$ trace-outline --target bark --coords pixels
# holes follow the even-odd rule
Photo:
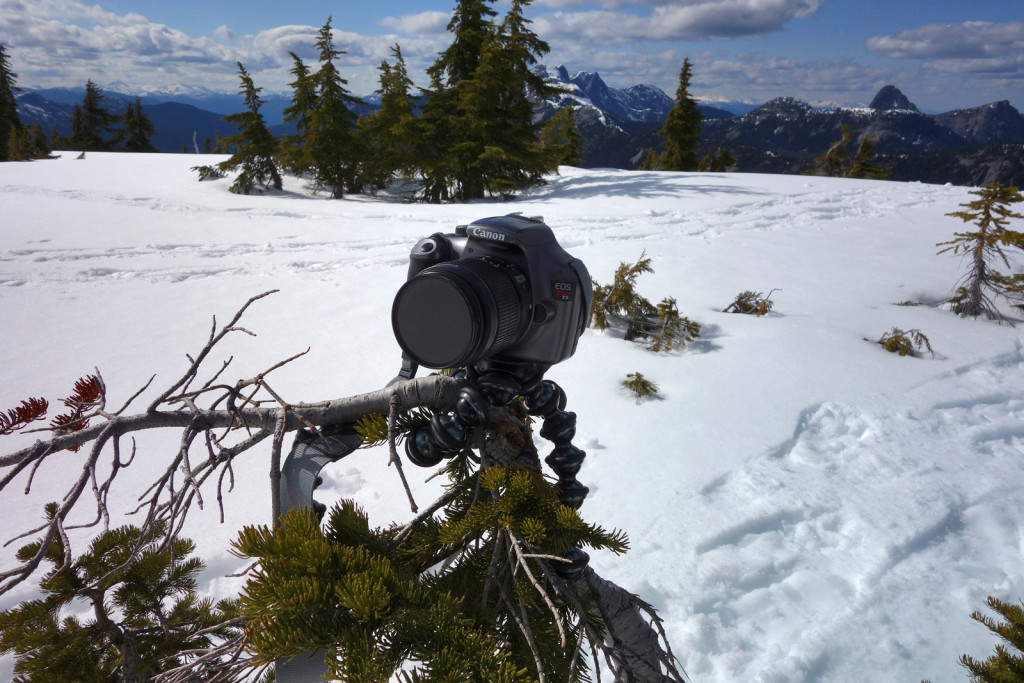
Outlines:
[[[273,433],[284,415],[284,431],[293,431],[310,425],[323,426],[355,421],[367,414],[375,413],[387,415],[392,394],[397,392],[403,407],[423,406],[443,410],[451,410],[465,382],[441,375],[431,376],[409,380],[387,388],[364,394],[316,404],[295,404],[285,408],[246,408],[234,412],[226,410],[204,410],[152,411],[129,416],[115,416],[108,421],[62,436],[55,437],[7,455],[0,456],[0,467],[14,466],[28,459],[82,445],[97,439],[105,429],[110,428],[109,438],[144,430],[171,427],[210,429],[234,427],[246,427],[252,431],[264,430]]]

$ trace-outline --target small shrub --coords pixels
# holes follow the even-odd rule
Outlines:
[[[740,293],[729,306],[724,309],[724,312],[745,314],[759,316],[763,316],[772,310],[774,303],[771,299],[771,294],[777,290],[772,289],[766,297],[760,292],[755,292],[751,290],[747,290]]]
[[[200,183],[201,182],[206,180],[224,178],[226,174],[214,166],[206,165],[199,166],[194,166],[190,169],[198,173]]]
[[[990,596],[986,602],[988,608],[1002,616],[1004,620],[1001,624],[977,611],[971,614],[971,618],[987,627],[991,631],[1022,654],[1014,654],[1002,644],[996,645],[995,654],[981,662],[965,654],[960,658],[960,662],[968,671],[970,680],[974,683],[1024,683],[1024,615],[1024,609],[1019,605],[1008,604]]]
[[[657,385],[644,377],[640,372],[626,374],[628,378],[621,383],[635,395],[638,404],[644,397],[657,397],[658,391]]]
[[[671,297],[664,298],[656,306],[638,293],[635,288],[637,278],[643,273],[652,273],[651,260],[644,252],[635,264],[620,263],[611,284],[603,286],[594,281],[594,296],[591,310],[593,326],[598,330],[608,329],[615,321],[625,326],[624,338],[628,341],[639,339],[647,339],[649,349],[656,352],[667,351],[692,341],[700,336],[700,324],[692,321],[679,313],[676,300]]]
[[[897,353],[901,356],[908,356],[915,357],[918,351],[927,350],[934,358],[934,352],[926,335],[916,328],[906,331],[895,327],[890,331],[884,334],[875,342],[891,353]]]

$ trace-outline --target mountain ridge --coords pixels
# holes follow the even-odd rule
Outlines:
[[[1024,185],[1024,116],[1006,100],[935,114],[922,113],[895,85],[885,85],[867,107],[818,107],[793,97],[777,97],[741,115],[709,104],[698,104],[705,117],[698,147],[699,156],[728,148],[738,161],[733,170],[748,172],[797,173],[812,167],[814,158],[840,137],[843,125],[849,125],[858,141],[870,136],[875,140],[879,164],[891,171],[894,179],[979,185],[997,180],[1009,185]],[[584,139],[583,167],[638,168],[648,150],[661,144],[658,132],[674,101],[659,87],[642,83],[622,89],[609,87],[598,72],[581,71],[571,74],[565,66],[538,65],[533,71],[563,92],[535,104],[535,121],[544,121],[564,106],[572,106],[576,123]],[[240,97],[178,85],[161,94],[151,93],[139,99],[158,132],[151,141],[162,151],[177,152],[220,134],[225,137],[236,131],[220,117],[242,109]],[[53,125],[61,135],[69,135],[73,105],[81,101],[82,88],[24,89],[16,95],[20,114],[27,124],[37,118],[48,133]],[[289,103],[285,95],[270,95],[261,110],[275,135],[286,132],[282,111]],[[122,111],[136,96],[104,90],[105,104],[114,114]],[[368,113],[377,106],[371,97],[359,113]]]

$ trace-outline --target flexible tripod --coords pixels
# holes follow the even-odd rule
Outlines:
[[[554,448],[545,461],[558,477],[557,486],[560,503],[574,509],[580,508],[589,490],[576,479],[586,453],[571,443],[576,431],[576,413],[565,411],[566,399],[564,391],[555,383],[543,377],[548,367],[537,364],[484,360],[468,366],[466,373],[468,384],[460,393],[453,414],[441,413],[433,416],[430,423],[416,428],[407,438],[406,451],[410,461],[419,466],[434,467],[445,457],[451,457],[466,448],[470,428],[486,426],[489,421],[490,409],[507,405],[520,396],[524,398],[528,414],[544,418],[539,434],[554,444]],[[555,570],[565,578],[573,578],[579,575],[590,561],[587,553],[578,548],[572,548],[565,555],[568,562],[556,563]]]

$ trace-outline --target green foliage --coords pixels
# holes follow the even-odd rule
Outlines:
[[[573,166],[581,164],[583,160],[583,138],[576,126],[571,105],[560,109],[546,122],[541,130],[540,139],[540,145],[549,157],[551,165],[556,168],[560,165],[566,165]]]
[[[736,163],[736,159],[727,149],[723,148],[716,152],[707,154],[702,159],[696,170],[703,172],[725,172]]]
[[[107,683],[117,680],[151,680],[154,675],[184,663],[184,651],[208,648],[214,641],[238,634],[238,628],[225,624],[237,614],[237,603],[197,598],[195,592],[197,576],[205,565],[191,556],[195,545],[187,539],[176,539],[164,546],[163,530],[158,528],[148,537],[137,528],[127,525],[104,533],[93,540],[88,551],[66,565],[61,544],[52,545],[45,559],[53,568],[40,581],[41,598],[27,601],[0,614],[0,654],[15,654],[15,673],[19,681],[70,680]],[[67,614],[73,604],[83,602],[88,605],[93,616],[87,620]],[[39,549],[38,541],[20,549],[16,557],[23,562],[29,561]],[[56,504],[47,507],[48,516],[55,514]]]
[[[905,330],[895,327],[880,337],[876,342],[889,352],[896,353],[901,356],[908,356],[915,357],[918,351],[927,350],[934,358],[934,352],[926,335],[918,329]]]
[[[236,126],[240,132],[224,139],[223,144],[234,148],[234,152],[230,158],[218,164],[218,169],[223,172],[234,171],[241,168],[229,191],[240,194],[249,194],[256,185],[271,186],[278,190],[282,189],[282,180],[274,160],[276,143],[259,111],[262,101],[259,94],[263,89],[255,86],[252,78],[241,63],[237,62],[240,80],[240,92],[245,100],[247,111],[223,116],[224,120]]]
[[[627,374],[627,378],[621,384],[631,391],[635,397],[638,404],[644,397],[657,397],[658,391],[658,386],[654,383],[646,379],[641,373],[637,372]]]
[[[591,317],[595,329],[606,330],[615,322],[625,326],[625,340],[646,339],[649,349],[656,352],[667,351],[692,341],[700,336],[700,324],[692,321],[679,313],[675,298],[667,297],[655,305],[636,291],[636,280],[642,273],[653,273],[652,261],[644,252],[635,264],[620,263],[611,284],[601,285],[595,281]]]
[[[19,90],[16,85],[17,75],[11,70],[6,45],[0,42],[0,161],[13,160],[10,156],[9,140],[18,141],[20,133],[24,128],[17,111],[15,92]]]
[[[532,97],[543,99],[557,91],[530,70],[538,58],[549,51],[549,46],[530,30],[528,21],[522,14],[529,0],[514,0],[503,21],[497,24],[490,19],[496,13],[482,0],[460,0],[447,27],[454,40],[427,71],[431,81],[420,122],[424,141],[422,164],[424,198],[430,202],[477,199],[489,194],[509,198],[522,190],[542,183],[544,174],[555,169],[550,156],[538,141],[540,125],[534,122]]]
[[[891,173],[874,163],[876,140],[871,136],[863,136],[854,158],[846,168],[843,177],[852,178],[887,179],[891,178]]]
[[[293,60],[293,66],[290,72],[296,79],[289,84],[293,92],[290,105],[283,110],[284,122],[295,127],[296,133],[281,137],[278,147],[278,158],[284,168],[296,174],[304,173],[311,167],[312,161],[305,153],[304,142],[310,131],[310,115],[316,105],[316,88],[309,69],[295,52],[288,52]]]
[[[197,172],[200,182],[207,180],[224,178],[227,175],[217,167],[209,165],[202,165],[198,166],[194,166],[189,169]]]
[[[99,151],[111,149],[113,145],[107,137],[111,127],[116,121],[117,117],[111,114],[102,104],[103,98],[102,89],[90,80],[86,83],[84,96],[81,104],[75,106],[73,111],[71,143],[78,149],[85,151]]]
[[[1006,297],[1016,304],[1024,302],[1022,287],[1024,277],[1017,275],[1007,276],[992,268],[993,261],[1001,261],[1007,268],[1011,265],[1006,249],[1024,250],[1024,233],[1008,229],[1010,219],[1024,219],[1022,215],[1011,210],[1010,205],[1024,201],[1018,187],[1006,187],[999,183],[991,183],[971,192],[979,199],[960,205],[967,209],[946,214],[976,226],[975,231],[955,233],[955,239],[935,245],[943,248],[937,253],[963,254],[970,266],[950,301],[953,311],[962,317],[984,315],[990,319],[1007,320],[996,308],[989,294]]]
[[[370,529],[368,516],[351,501],[344,501],[331,510],[324,530],[310,509],[291,510],[278,528],[256,527],[244,529],[234,546],[235,554],[260,561],[241,597],[250,643],[258,661],[269,662],[317,649],[326,651],[330,676],[347,681],[383,681],[397,675],[401,681],[502,681],[513,683],[535,681],[537,662],[519,624],[527,624],[548,680],[572,680],[582,667],[573,647],[561,647],[548,604],[538,592],[548,584],[529,580],[543,576],[538,560],[526,556],[564,553],[570,547],[588,546],[622,552],[628,547],[622,532],[608,532],[584,522],[576,511],[559,504],[556,490],[537,473],[521,468],[492,468],[484,472],[452,476],[449,501],[439,517],[407,528]],[[569,643],[576,643],[581,625],[572,626]]]
[[[834,177],[887,179],[891,176],[888,171],[874,164],[876,140],[871,136],[865,135],[860,141],[853,159],[847,162],[855,134],[849,124],[842,124],[840,134],[840,138],[831,144],[824,154],[814,159],[814,166],[803,174]]]
[[[981,662],[966,654],[960,657],[960,663],[966,668],[973,683],[1024,683],[1024,610],[1021,606],[1007,603],[990,596],[986,602],[987,607],[1002,617],[1001,622],[977,611],[971,614],[971,618],[987,627],[991,632],[999,637],[1017,652],[1013,652],[1001,643],[996,645],[994,654]]]
[[[766,297],[763,293],[750,290],[745,290],[736,296],[733,302],[723,310],[725,312],[738,313],[759,316],[764,316],[772,310],[774,303],[770,297],[775,290],[771,290]]]
[[[702,126],[703,114],[699,109],[696,101],[689,92],[692,75],[692,64],[687,56],[681,69],[674,104],[658,134],[664,139],[662,152],[657,158],[657,167],[662,170],[675,171],[695,171],[698,166],[695,149]]]
[[[368,153],[364,172],[370,185],[375,188],[386,187],[397,178],[410,179],[415,173],[421,153],[421,144],[418,120],[415,116],[410,90],[414,84],[408,75],[406,65],[398,44],[392,47],[393,64],[383,60],[379,68],[381,105],[376,112],[360,120],[358,129]]]
[[[137,96],[134,104],[130,103],[120,119],[124,126],[116,131],[110,142],[112,147],[119,147],[123,142],[123,149],[132,152],[155,152],[160,151],[148,140],[156,133],[153,124],[145,114],[140,100]]]
[[[387,416],[376,413],[369,413],[356,421],[355,430],[362,439],[362,448],[369,448],[381,445],[388,442],[389,429]],[[433,413],[423,408],[416,408],[408,411],[399,411],[395,421],[396,443],[400,443],[411,430],[430,422]]]
[[[316,44],[320,65],[317,72],[308,76],[315,93],[315,104],[308,114],[308,127],[302,139],[304,164],[317,191],[327,189],[333,198],[342,198],[347,189],[357,190],[360,163],[362,158],[354,132],[356,117],[350,108],[360,101],[346,90],[347,81],[341,76],[336,63],[337,58],[347,53],[335,48],[330,16],[318,33]]]

